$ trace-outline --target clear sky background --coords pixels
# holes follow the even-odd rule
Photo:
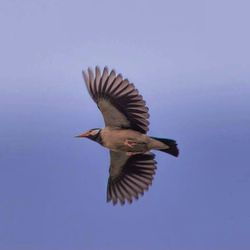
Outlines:
[[[250,70],[249,1],[209,0],[141,1],[83,1],[1,0],[0,5],[0,174],[0,250],[7,250],[225,250],[250,250],[250,202],[249,198],[250,184]],[[106,187],[108,175],[109,155],[107,150],[88,140],[76,140],[73,136],[88,129],[103,126],[102,116],[89,96],[82,80],[81,70],[97,64],[102,67],[106,65],[117,70],[134,83],[144,97],[150,109],[151,135],[177,139],[181,155],[177,159],[161,152],[157,153],[158,169],[152,187],[140,200],[130,205],[114,207],[106,202]]]

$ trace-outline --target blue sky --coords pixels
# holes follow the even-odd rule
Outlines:
[[[250,132],[249,128],[250,118],[249,29],[249,3],[245,1],[128,1],[32,1],[2,0],[0,10],[1,45],[0,52],[0,249],[7,250],[110,250],[114,249],[151,250],[223,250],[250,249],[250,204],[249,199],[250,181],[249,154]],[[134,83],[144,97],[150,109],[151,135],[176,139],[180,149],[180,157],[176,159],[161,152],[157,153],[158,168],[152,187],[141,199],[130,206],[115,207],[105,202],[109,162],[109,152],[93,142],[85,140],[76,140],[73,136],[90,128],[103,126],[102,116],[89,96],[82,80],[81,70],[97,64],[102,67],[106,65],[117,70]]]

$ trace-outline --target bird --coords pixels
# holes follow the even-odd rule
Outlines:
[[[180,154],[176,141],[171,139],[159,138],[147,135],[149,128],[149,110],[142,96],[132,83],[126,78],[124,79],[121,74],[117,74],[114,69],[110,71],[106,65],[102,71],[97,65],[93,71],[91,68],[82,71],[83,78],[89,93],[103,115],[105,126],[104,128],[94,128],[87,131],[76,136],[78,138],[87,138],[98,143],[109,150],[110,156],[109,176],[108,181],[106,195],[107,202],[111,202],[114,205],[119,204],[124,205],[125,203],[130,204],[144,194],[152,183],[157,166],[156,165],[155,154],[150,150],[158,150],[169,154],[176,157]]]

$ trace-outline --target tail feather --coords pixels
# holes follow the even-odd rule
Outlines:
[[[179,153],[179,150],[178,150],[176,141],[171,139],[159,138],[155,137],[151,137],[151,138],[159,141],[163,143],[169,147],[170,148],[164,149],[160,149],[160,151],[168,153],[176,157],[178,157]]]

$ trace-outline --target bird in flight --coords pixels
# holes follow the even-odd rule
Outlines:
[[[107,202],[111,201],[114,205],[118,203],[123,205],[126,202],[131,203],[146,191],[152,183],[156,168],[155,156],[150,150],[158,150],[177,157],[179,153],[175,140],[152,137],[147,135],[149,124],[148,120],[149,116],[148,109],[145,102],[134,85],[113,70],[109,71],[107,67],[103,68],[103,73],[97,66],[94,73],[89,67],[87,72],[83,71],[83,77],[90,95],[97,105],[103,116],[105,124],[105,128],[94,128],[75,137],[90,139],[109,149],[110,155],[110,161],[109,176],[107,190]]]

